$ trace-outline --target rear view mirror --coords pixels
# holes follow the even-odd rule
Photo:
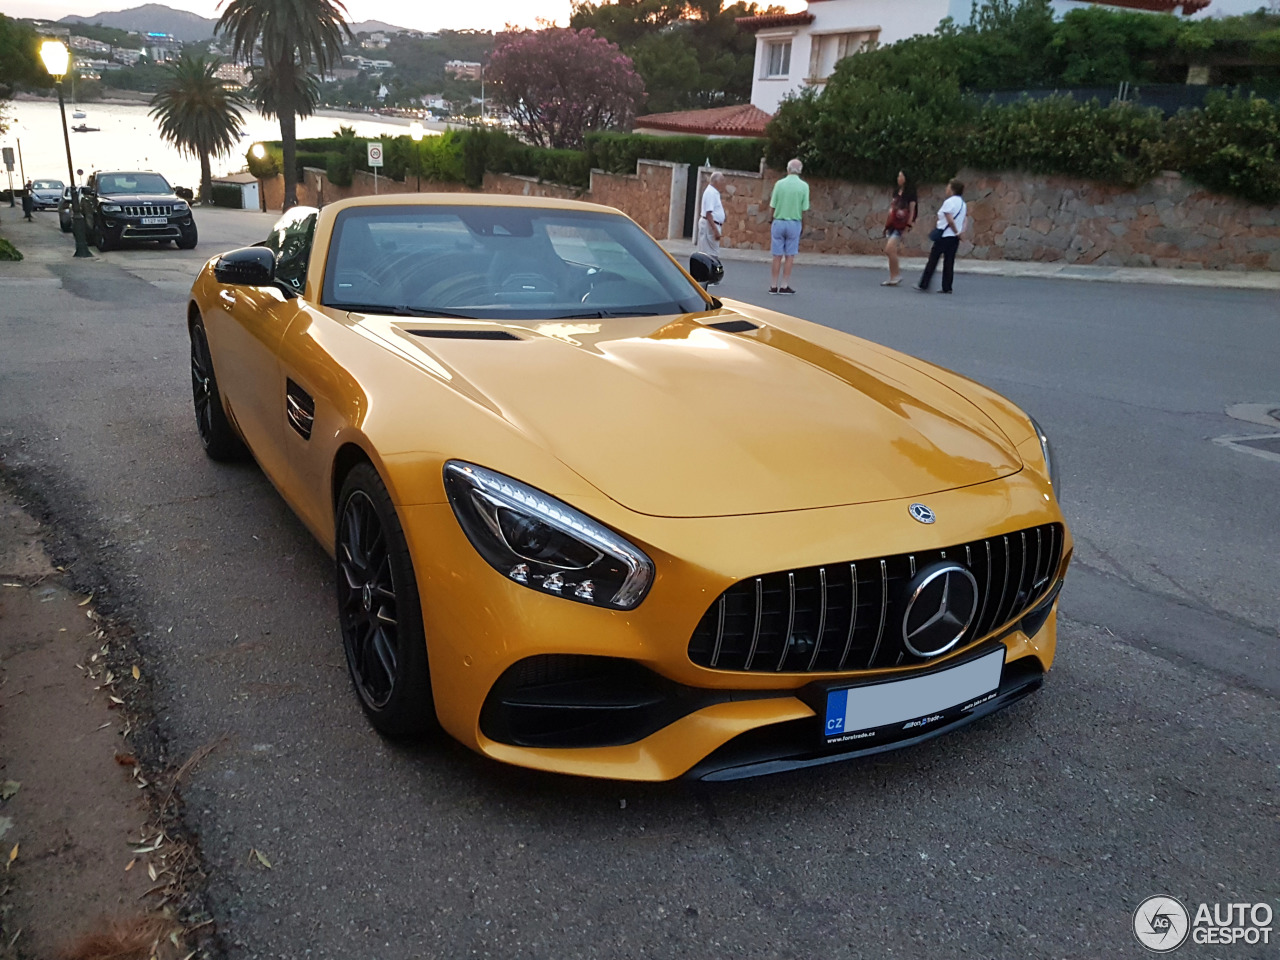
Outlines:
[[[689,266],[690,275],[705,288],[723,281],[724,271],[722,263],[718,258],[701,252],[696,252],[691,255]]]
[[[245,247],[227,253],[218,258],[214,265],[214,274],[219,283],[252,286],[266,286],[274,284],[275,257],[271,250],[263,247]]]

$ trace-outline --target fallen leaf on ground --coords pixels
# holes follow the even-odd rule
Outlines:
[[[94,595],[92,593],[83,600],[79,602],[78,606],[85,606],[89,604],[92,600]]]
[[[132,668],[132,675],[135,680],[140,680],[140,668],[135,664]]]
[[[131,870],[135,865],[137,861],[137,858],[132,858],[129,862],[124,869],[127,872]]]
[[[262,866],[268,869],[273,869],[272,864],[264,854],[255,848],[251,848],[250,854],[255,857]]]
[[[6,865],[6,872],[8,871],[9,867],[18,857],[19,849],[20,844],[16,843],[15,844],[10,852]]]
[[[154,882],[157,878],[157,873],[155,869],[154,865],[149,863],[147,867],[147,871],[150,878]]]
[[[0,800],[6,801],[15,795],[19,791],[21,784],[19,781],[7,780],[0,784]]]
[[[131,754],[126,754],[117,752],[114,756],[115,761],[120,765],[130,767],[136,767],[137,762],[136,758]]]
[[[0,816],[0,837],[2,837],[13,827],[14,823],[13,819],[5,816]]]

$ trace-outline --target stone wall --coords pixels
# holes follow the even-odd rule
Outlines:
[[[972,222],[960,246],[960,256],[985,260],[1029,260],[1103,265],[1280,270],[1280,209],[1256,205],[1204,191],[1175,173],[1165,173],[1144,187],[1132,189],[1070,178],[1012,174],[996,175],[961,172]],[[817,178],[810,180],[811,208],[805,219],[801,252],[845,254],[877,254],[883,251],[883,229],[890,189]],[[724,246],[768,250],[770,221],[769,195],[779,175],[771,170],[764,174],[726,173]],[[906,237],[905,255],[924,255],[928,250],[927,236],[944,196],[943,187],[921,191],[919,222]],[[711,172],[699,170],[699,191]]]
[[[667,239],[674,232],[677,236],[682,225],[687,165],[660,161],[640,160],[635,174],[623,175],[593,170],[588,189],[574,188],[517,175],[486,173],[481,191],[472,191],[463,184],[451,182],[423,181],[410,180],[406,183],[378,178],[379,194],[409,193],[466,193],[473,192],[589,201],[619,208],[633,218],[656,239]],[[331,184],[324,170],[307,167],[298,188],[298,202],[303,205],[320,206],[352,197],[374,195],[374,177],[362,171],[355,171],[351,186],[341,187]],[[263,193],[269,210],[280,210],[283,198],[283,178],[279,176],[263,182]]]

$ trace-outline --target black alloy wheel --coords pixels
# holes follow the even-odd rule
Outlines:
[[[198,233],[197,228],[193,225],[189,232],[182,232],[179,238],[174,241],[178,249],[187,250],[193,249],[197,246],[198,240]]]
[[[201,320],[197,318],[192,324],[190,332],[191,350],[191,369],[194,409],[198,433],[206,454],[215,461],[231,461],[243,459],[247,454],[247,449],[226,416],[215,376],[207,337]]]
[[[113,247],[109,236],[105,228],[100,221],[95,225],[94,234],[94,244],[100,252],[107,252]]]
[[[414,572],[404,535],[389,494],[373,466],[366,463],[355,466],[344,481],[336,519],[336,584],[340,624],[350,676],[363,709],[375,729],[389,738],[416,737],[430,729],[434,719],[424,628]]]

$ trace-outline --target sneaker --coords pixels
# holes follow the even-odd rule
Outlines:
[[[781,288],[777,291],[779,294],[786,295],[793,295],[796,291],[788,286],[786,286]]]
[[[888,287],[898,286],[901,281],[901,277],[896,279],[889,279],[882,281],[880,285]]]
[[[942,294],[952,294],[953,292],[952,290],[948,289],[944,290],[939,290],[938,292]]]
[[[929,292],[929,288],[918,285],[913,285],[913,289],[914,289],[918,292],[925,293]]]
[[[779,288],[775,286],[771,286],[768,291],[770,295],[775,295],[779,294]]]

